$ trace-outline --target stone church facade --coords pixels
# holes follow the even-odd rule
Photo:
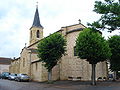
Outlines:
[[[61,33],[63,35],[67,42],[67,48],[66,46],[67,52],[66,50],[66,55],[61,58],[60,62],[53,68],[52,73],[52,79],[55,80],[65,80],[74,79],[87,80],[91,80],[91,66],[87,61],[83,60],[81,60],[76,56],[74,51],[76,38],[77,38],[80,32],[82,32],[83,29],[86,28],[83,24],[80,23],[78,24],[63,27],[58,31],[57,32]],[[36,10],[32,27],[30,29],[30,38],[29,45],[28,47],[24,47],[21,52],[19,58],[17,58],[11,62],[10,68],[10,72],[13,73],[21,73],[28,74],[31,78],[34,81],[38,81],[43,82],[41,81],[46,81],[48,77],[47,76],[47,71],[45,67],[44,68],[43,63],[39,62],[39,58],[37,57],[37,53],[36,51],[38,43],[43,39],[43,27],[40,23],[38,8],[37,6]],[[96,69],[96,78],[101,77],[106,77],[107,79],[107,66],[106,62],[101,62],[97,64]]]

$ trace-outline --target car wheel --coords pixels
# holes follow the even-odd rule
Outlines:
[[[17,81],[20,82],[22,80],[18,79]]]
[[[17,81],[16,78],[13,80]]]
[[[18,81],[18,78],[16,78],[15,81]]]

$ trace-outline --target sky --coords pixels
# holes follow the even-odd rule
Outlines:
[[[87,26],[87,22],[91,23],[94,21],[99,20],[97,19],[101,16],[93,12],[94,4],[95,0],[0,0],[0,57],[7,57],[11,58],[15,57],[19,57],[22,49],[23,48],[25,47],[25,44],[26,42],[28,47],[29,43],[29,30],[32,25],[36,8],[36,2],[38,2],[38,6],[40,18],[40,21],[42,25],[44,28],[44,37],[48,36],[50,34],[59,30],[60,30],[61,27],[65,26],[74,25],[72,24],[77,24],[80,22],[78,21],[80,18],[82,25],[83,23],[86,27]],[[103,32],[103,36],[106,38],[109,36],[116,34],[120,34],[118,31],[116,31],[111,33]]]

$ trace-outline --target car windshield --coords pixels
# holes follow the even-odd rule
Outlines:
[[[29,76],[26,74],[20,74],[22,75]]]
[[[11,74],[11,76],[17,76],[17,74]]]
[[[3,73],[6,75],[10,75],[10,73]]]

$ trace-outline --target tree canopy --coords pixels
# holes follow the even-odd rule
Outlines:
[[[101,15],[101,18],[97,21],[96,21],[91,24],[87,24],[93,26],[95,28],[102,29],[102,30],[106,29],[111,32],[111,31],[118,30],[120,29],[120,0],[116,1],[118,0],[106,0],[102,1],[95,1],[94,10],[92,10]]]
[[[38,45],[38,57],[39,57],[41,62],[46,63],[44,65],[47,69],[48,71],[52,70],[52,69],[57,63],[62,56],[63,53],[64,55],[65,51],[66,42],[64,38],[61,34],[57,33],[53,33],[55,34],[52,34],[49,36],[40,41]]]
[[[109,43],[109,47],[110,45],[112,56],[111,54],[110,63],[110,69],[113,71],[119,71],[120,69],[120,36],[116,35],[112,36],[111,39],[110,37],[108,41]]]
[[[78,56],[82,59],[87,59],[87,61],[91,64],[96,64],[101,61],[103,61],[109,58],[110,56],[111,55],[109,46],[105,39],[102,37],[101,33],[96,30],[94,30],[90,28],[87,28],[85,29],[80,33],[78,39],[77,37],[76,46],[76,50],[78,54]]]

